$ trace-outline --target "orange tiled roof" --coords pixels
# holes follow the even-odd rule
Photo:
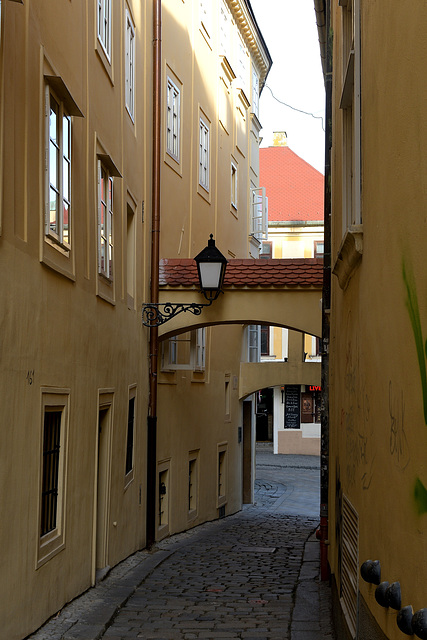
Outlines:
[[[312,286],[321,287],[323,280],[323,259],[311,259],[298,258],[296,259],[232,259],[228,261],[224,284],[226,286]],[[159,284],[165,286],[191,286],[198,285],[197,267],[193,259],[162,259],[160,263]]]
[[[324,220],[324,176],[318,171],[292,151],[289,147],[283,146],[274,147],[260,148],[259,152],[260,166],[260,186],[265,187],[268,200],[268,215],[269,221],[309,221]]]

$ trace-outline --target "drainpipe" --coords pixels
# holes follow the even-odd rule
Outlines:
[[[330,0],[315,0],[315,6],[321,51],[326,95],[325,159],[324,218],[324,261],[322,307],[322,364],[321,377],[322,399],[321,436],[320,519],[320,550],[321,580],[329,580],[328,547],[328,504],[329,482],[329,354],[330,332],[331,284],[331,157],[332,135],[332,43],[329,37],[330,29]]]
[[[158,303],[159,295],[159,246],[160,224],[160,137],[161,95],[161,0],[153,0],[153,127],[152,172],[152,219],[151,242],[151,303]],[[158,355],[158,327],[151,327],[149,345],[149,398],[147,424],[147,487],[146,510],[146,547],[151,547],[155,541],[156,519],[157,438],[157,377]]]

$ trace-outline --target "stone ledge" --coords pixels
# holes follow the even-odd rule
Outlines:
[[[362,258],[363,250],[363,225],[353,225],[348,228],[341,245],[332,271],[338,278],[340,287],[345,290],[350,279]]]

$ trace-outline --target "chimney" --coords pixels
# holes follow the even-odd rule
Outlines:
[[[287,146],[287,134],[284,130],[280,132],[273,132],[273,146],[280,146],[284,147]]]

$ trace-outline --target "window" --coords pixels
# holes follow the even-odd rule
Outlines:
[[[62,101],[56,98],[49,87],[46,88],[47,138],[46,163],[47,179],[47,198],[45,232],[49,238],[66,250],[71,249],[71,118]]]
[[[46,410],[44,416],[43,455],[42,489],[41,498],[41,512],[40,535],[43,536],[55,529],[57,524],[57,517],[59,481],[60,443],[62,410]]]
[[[196,517],[198,508],[198,451],[193,451],[189,453],[188,468],[188,507],[189,517],[193,518]]]
[[[194,369],[197,371],[203,371],[205,368],[205,328],[203,327],[198,329],[193,332],[195,341],[194,354]]]
[[[266,240],[268,235],[268,199],[265,194],[265,187],[251,188],[252,204],[251,231],[251,235],[259,241]]]
[[[206,339],[206,329],[203,327],[187,333],[173,336],[167,340],[162,342],[162,370],[184,370],[205,371],[206,351],[205,347]]]
[[[230,47],[230,15],[228,9],[224,1],[221,2],[220,13],[220,35],[219,40],[220,50],[220,54],[230,59],[230,53],[229,55]]]
[[[199,123],[199,184],[207,191],[209,191],[209,127],[201,117]]]
[[[226,372],[225,376],[224,387],[225,410],[225,421],[231,421],[231,399],[230,374]]]
[[[255,69],[253,67],[252,74],[252,111],[257,118],[259,118],[259,77]]]
[[[211,6],[211,0],[200,0],[200,22],[204,32],[210,38],[212,17],[211,14],[212,9]]]
[[[218,445],[217,462],[217,504],[218,508],[224,505],[227,501],[227,444],[223,443],[225,444]]]
[[[109,280],[113,280],[113,179],[110,175],[108,170],[102,162],[98,159],[98,265],[99,273]]]
[[[158,463],[158,470],[157,503],[157,532],[156,539],[159,540],[163,538],[169,534],[169,510],[171,502],[169,497],[172,484],[171,480],[170,459],[166,459]]]
[[[231,206],[237,211],[238,194],[237,173],[237,164],[232,161],[231,164]]]
[[[261,331],[260,329],[261,339],[261,355],[266,356],[270,355],[270,327],[267,325],[261,325]]]
[[[133,122],[134,119],[134,96],[135,74],[134,64],[135,60],[135,29],[128,9],[126,12],[126,32],[125,36],[126,40],[126,47],[125,74],[126,96],[126,108]]]
[[[260,361],[260,325],[249,325],[247,330],[248,342],[248,362],[252,362],[255,363]]]
[[[135,409],[135,397],[129,398],[128,409],[127,437],[126,454],[125,475],[127,475],[131,472],[133,468],[134,452],[134,431]]]
[[[342,7],[342,25],[343,29],[342,52],[344,73],[340,107],[343,111],[343,233],[350,225],[361,224],[362,220],[361,207],[361,142],[360,123],[361,119],[360,80],[360,11],[359,0],[348,0]]]
[[[107,57],[110,61],[111,49],[111,0],[98,0],[97,26],[98,30],[98,38]]]
[[[174,82],[168,77],[167,80],[167,122],[166,143],[167,153],[171,156],[178,162],[180,161],[180,91]]]
[[[159,472],[159,503],[158,526],[162,527],[168,524],[168,478],[169,472],[166,468],[166,470]]]
[[[134,208],[128,201],[127,208],[127,222],[126,245],[127,251],[126,255],[127,289],[127,300],[129,308],[134,308],[135,302],[136,278],[136,216]]]
[[[265,259],[272,259],[272,242],[264,241],[263,240],[261,249],[260,258]]]
[[[40,475],[39,539],[37,566],[41,566],[62,549],[65,543],[65,494],[67,433],[68,429],[68,411],[69,399],[68,392],[50,390],[42,392],[42,429]]]
[[[324,252],[324,242],[323,240],[321,241],[314,241],[314,257],[317,258],[323,258]]]
[[[237,80],[236,80],[238,88],[246,92],[248,83],[248,74],[249,76],[248,63],[249,59],[247,50],[245,45],[241,38],[238,39],[237,64]],[[251,95],[248,92],[247,95]]]

